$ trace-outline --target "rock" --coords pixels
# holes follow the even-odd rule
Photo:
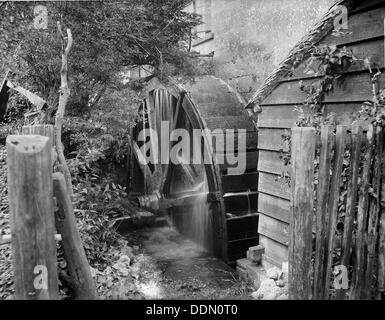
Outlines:
[[[267,279],[267,276],[265,271],[259,266],[258,266],[247,259],[243,258],[245,259],[241,259],[237,260],[236,271],[237,275],[242,279],[248,284],[252,285],[254,287],[254,291],[258,289],[262,281]]]
[[[253,299],[260,300],[275,300],[279,297],[283,295],[287,294],[287,288],[277,287],[275,281],[271,279],[267,279],[261,283],[260,288],[256,291],[252,293],[252,295]]]
[[[129,270],[126,263],[120,262],[116,262],[118,263],[115,263],[112,267],[116,270],[123,276],[128,276],[129,274]]]
[[[105,274],[108,275],[112,273],[112,268],[109,266],[108,265],[104,271]]]
[[[282,273],[284,273],[288,274],[289,270],[289,266],[288,262],[283,262],[282,265]]]
[[[276,267],[274,267],[267,270],[267,276],[271,279],[276,280],[280,279],[281,275],[282,275],[282,271]]]
[[[289,266],[288,262],[283,262],[282,265],[282,278],[286,283],[288,280]]]
[[[134,256],[134,251],[132,247],[128,246],[126,246],[122,249],[122,253],[130,258],[130,260],[134,260],[133,259],[135,255]]]
[[[261,263],[262,257],[263,252],[264,254],[265,248],[261,245],[257,245],[259,246],[254,246],[249,248],[247,252],[247,258],[250,262],[255,263],[259,265]]]
[[[127,255],[123,255],[119,258],[119,262],[126,263],[128,265],[130,264],[131,260]]]
[[[276,298],[278,299],[275,300],[288,300],[288,295],[289,294],[285,293],[283,294]]]
[[[112,267],[112,268],[116,270],[123,276],[128,276],[130,272],[130,265],[131,259],[126,255],[122,255],[119,259]]]
[[[285,286],[285,282],[281,279],[279,279],[275,282],[278,287],[284,287]]]
[[[253,291],[251,295],[254,300],[260,300],[261,298],[260,297],[260,293],[257,291]]]
[[[90,266],[90,270],[92,278],[95,278],[97,274],[97,269],[94,268]]]
[[[282,294],[281,292],[277,292],[277,289],[281,289],[275,285],[275,281],[271,279],[266,279],[268,280],[263,281],[257,291],[252,293],[252,295],[253,299],[260,300],[275,300],[278,296]]]

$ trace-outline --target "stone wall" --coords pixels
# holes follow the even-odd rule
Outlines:
[[[297,42],[327,10],[332,4],[334,0],[196,0],[186,9],[202,15],[205,23],[197,28],[198,34],[204,41],[196,41],[193,49],[203,54],[207,54],[214,51],[213,63],[215,75],[226,80],[234,87],[247,99],[262,83],[265,78],[277,65]]]

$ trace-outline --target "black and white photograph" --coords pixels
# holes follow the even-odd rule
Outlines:
[[[245,317],[267,300],[287,305],[287,300],[385,300],[385,0],[120,0],[52,1],[0,1],[0,306],[10,300],[97,301],[96,305],[118,300],[134,307],[139,319],[213,317]]]

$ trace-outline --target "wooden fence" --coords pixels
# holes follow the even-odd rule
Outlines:
[[[73,293],[75,299],[95,299],[97,295],[95,287],[77,226],[71,199],[62,173],[53,173],[56,156],[54,136],[54,131],[52,125],[40,125],[36,126],[25,126],[22,130],[23,135],[7,136],[8,195],[10,207],[11,229],[11,236],[6,239],[0,238],[0,244],[11,243],[12,249],[15,290],[14,298],[26,300],[58,299],[58,287],[57,256],[55,240],[61,240],[64,256],[67,262],[69,276],[67,280],[71,282]],[[54,197],[58,208],[54,208]]]
[[[383,299],[385,284],[385,193],[384,164],[385,160],[384,131],[382,127],[370,126],[323,126],[318,134],[314,128],[294,128],[292,132],[292,164],[293,170],[291,180],[291,224],[289,262],[289,299]]]

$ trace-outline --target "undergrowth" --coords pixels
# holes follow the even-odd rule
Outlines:
[[[115,217],[135,214],[136,209],[129,199],[125,185],[127,177],[127,164],[128,135],[130,128],[134,123],[134,115],[137,109],[136,93],[124,88],[119,90],[110,90],[101,100],[97,106],[88,111],[86,106],[79,112],[73,112],[65,117],[62,140],[65,147],[65,153],[72,178],[74,197],[74,208],[78,227],[88,260],[95,278],[98,291],[101,298],[138,298],[139,296],[133,284],[133,279],[130,275],[130,265],[134,259],[134,251],[129,247],[123,237],[112,228],[111,223]],[[12,96],[10,101],[5,120],[0,126],[0,234],[10,234],[8,201],[7,195],[5,139],[10,134],[19,134],[22,125],[26,123],[25,114],[30,111],[30,106],[16,96]],[[11,251],[9,245],[0,246],[0,299],[9,298],[13,292],[13,276],[11,262]],[[58,260],[60,287],[60,293],[63,298],[70,298],[72,294],[66,267],[67,263],[64,258],[60,244],[58,244]],[[122,256],[126,257],[123,262],[119,262]],[[125,288],[121,287],[120,283],[125,284]],[[121,265],[127,265],[125,270]]]

